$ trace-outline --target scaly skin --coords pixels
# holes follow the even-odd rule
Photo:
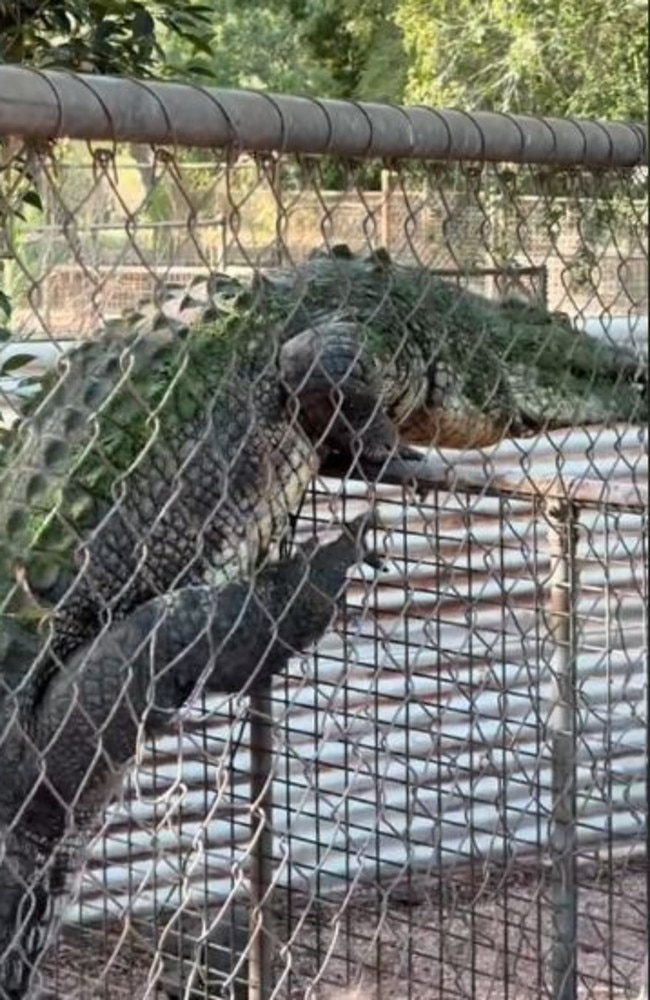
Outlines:
[[[277,337],[272,317],[263,313],[216,317],[213,307],[205,308],[189,330],[152,329],[157,324],[129,321],[130,334],[114,329],[76,349],[45,382],[44,391],[6,449],[0,496],[0,596],[5,610],[33,623],[56,607],[50,622],[53,631],[52,654],[64,660],[80,643],[94,635],[107,615],[118,618],[154,595],[188,584],[234,577],[251,569],[280,544],[323,455],[331,451],[360,451],[372,460],[390,455],[398,438],[378,399],[379,392],[336,324],[328,330],[325,356],[313,367],[321,345],[311,336]],[[329,401],[333,381],[345,383],[340,415]]]
[[[19,581],[5,608],[48,607],[57,605],[55,654],[63,657],[96,631],[103,615],[120,616],[157,593],[220,573],[233,576],[257,563],[284,535],[307,485],[323,458],[334,452],[382,460],[397,446],[396,427],[405,442],[468,447],[560,425],[644,419],[646,407],[635,358],[572,330],[566,322],[517,301],[499,305],[459,290],[424,270],[394,265],[382,253],[361,261],[341,247],[335,254],[317,255],[301,267],[258,278],[248,290],[232,279],[216,276],[122,321],[113,331],[75,351],[66,362],[67,371],[6,452],[4,482],[0,490],[0,600]]]
[[[221,388],[209,367],[202,376],[203,352],[195,359],[178,345],[165,344],[165,353],[145,340],[134,343],[127,357],[133,373],[124,378],[113,352],[119,345],[100,341],[83,348],[46,408],[35,413],[12,460],[1,494],[5,580],[17,576],[16,566],[23,566],[24,584],[15,592],[13,605],[31,612],[29,595],[46,608],[60,603],[54,621],[53,654],[64,659],[84,640],[95,635],[107,613],[119,618],[154,595],[225,574],[232,577],[250,570],[284,532],[288,518],[318,467],[317,456],[302,431],[287,421],[276,378],[260,379],[253,394],[249,384],[232,378]],[[177,354],[187,376],[171,392],[165,383],[160,400],[147,399],[146,379],[152,372],[158,359]],[[85,387],[96,388],[88,409]]]
[[[9,695],[10,721],[0,742],[0,773],[15,777],[0,784],[0,1000],[20,1000],[29,994],[39,961],[53,938],[80,872],[86,847],[105,808],[112,800],[135,753],[139,735],[154,736],[165,729],[188,700],[202,691],[227,693],[247,690],[285,667],[290,657],[316,643],[328,626],[345,589],[347,569],[361,556],[376,565],[375,557],[364,550],[364,536],[375,520],[364,516],[350,523],[336,540],[320,547],[314,543],[300,547],[292,557],[268,564],[253,577],[216,588],[208,584],[190,585],[142,604],[126,619],[113,625],[69,658],[65,670],[49,674],[36,706],[22,690]],[[34,636],[32,654],[37,670],[44,668],[43,648]]]
[[[327,352],[334,322],[338,322],[339,338],[355,344],[366,369],[366,379],[374,381],[385,409],[407,443],[465,448],[494,444],[505,436],[528,435],[564,427],[624,421],[645,423],[647,415],[647,385],[636,356],[588,335],[577,333],[564,317],[513,299],[498,303],[460,288],[425,269],[393,263],[383,250],[363,260],[341,245],[328,253],[316,252],[305,264],[256,276],[250,289],[230,277],[214,276],[209,282],[197,281],[185,297],[173,291],[159,308],[180,331],[198,320],[206,308],[237,316],[273,315],[286,339],[315,326]],[[155,310],[148,310],[139,319],[143,330],[151,326]]]
[[[645,419],[645,394],[635,359],[574,331],[562,320],[514,301],[500,305],[460,291],[424,270],[393,265],[383,254],[362,262],[342,249],[296,269],[258,279],[248,289],[219,276],[184,293],[171,293],[163,304],[124,321],[67,357],[59,373],[46,379],[44,392],[4,452],[0,504],[0,603],[8,617],[0,623],[0,742],[17,778],[4,791],[27,824],[16,841],[14,815],[4,848],[29,874],[45,863],[38,822],[56,815],[56,804],[22,807],[31,786],[21,779],[37,767],[29,746],[17,743],[14,703],[19,694],[21,727],[38,734],[39,719],[54,720],[57,690],[68,691],[81,652],[111,622],[126,646],[130,620],[170,591],[190,593],[241,578],[267,559],[284,539],[307,484],[329,453],[366,457],[377,465],[398,446],[396,427],[407,442],[464,447],[487,444],[502,437],[569,425]],[[84,759],[73,729],[46,752],[51,777],[83,770]],[[55,848],[63,861],[52,866],[49,900],[56,895],[56,874],[74,867],[77,848],[73,835]],[[90,677],[113,676],[109,651],[94,663]],[[4,898],[15,902],[16,884],[5,881]],[[53,676],[52,661],[58,659],[67,669]],[[179,636],[184,626],[179,613],[172,621]],[[29,651],[41,651],[34,669]]]

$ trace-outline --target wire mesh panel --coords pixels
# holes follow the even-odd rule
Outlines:
[[[0,124],[8,134],[0,178],[3,450],[0,495],[3,599],[0,706],[0,997],[18,1000],[43,986],[51,995],[333,1000],[632,997],[641,989],[647,949],[647,242],[640,132],[628,127],[365,108],[371,134],[361,150],[346,107],[253,95],[208,96],[228,127],[207,119],[203,139],[190,132],[208,92],[135,85],[0,68],[15,83],[17,97],[0,99]],[[45,81],[39,115],[28,120],[23,103]]]

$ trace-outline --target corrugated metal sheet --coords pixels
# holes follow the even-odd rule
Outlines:
[[[366,572],[350,587],[346,627],[324,637],[315,655],[297,663],[274,686],[277,752],[274,822],[277,884],[308,892],[345,891],[354,879],[397,878],[408,869],[430,872],[471,859],[515,859],[547,844],[550,809],[550,765],[543,727],[550,702],[549,642],[542,612],[549,566],[544,522],[526,502],[439,494],[428,504],[404,506],[400,489],[381,487],[381,511],[390,528],[390,563],[375,586]],[[147,749],[122,805],[112,810],[102,836],[96,841],[80,902],[69,915],[89,921],[125,909],[145,913],[189,896],[224,898],[244,879],[251,840],[247,774],[251,768],[244,700],[211,699],[203,726],[198,709],[186,712],[182,729]],[[646,520],[639,515],[583,512],[580,531],[578,809],[580,842],[585,848],[615,838],[642,839],[646,821],[645,750],[647,735]],[[498,472],[524,466],[535,476],[586,476],[647,483],[646,434],[634,428],[557,433],[549,438],[504,443],[490,456]],[[336,483],[325,483],[314,501],[317,517],[328,522]],[[360,509],[367,492],[362,484],[348,484],[345,501],[348,515]]]
[[[594,336],[600,336],[619,346],[624,346],[635,352],[646,365],[648,358],[648,315],[632,315],[630,316],[612,316],[590,317],[575,321],[575,326]]]

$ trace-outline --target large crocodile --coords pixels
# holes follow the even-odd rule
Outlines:
[[[0,598],[8,609],[27,602],[29,615],[57,604],[55,653],[64,656],[95,631],[102,616],[122,614],[155,594],[234,568],[251,568],[283,535],[309,481],[329,455],[373,463],[375,472],[398,445],[397,430],[403,442],[467,447],[565,425],[646,420],[646,388],[635,356],[574,330],[565,319],[518,301],[496,303],[462,290],[425,270],[392,264],[382,252],[362,261],[340,247],[294,268],[262,275],[249,286],[219,274],[186,290],[163,290],[155,302],[74,351],[47,381],[30,417],[7,448],[0,497]]]
[[[356,373],[372,381],[386,411],[406,441],[419,445],[466,449],[494,444],[505,437],[527,436],[564,427],[620,422],[642,422],[647,414],[647,383],[645,369],[634,352],[577,330],[568,317],[518,297],[493,301],[425,268],[397,264],[381,249],[367,257],[354,256],[344,244],[327,251],[315,251],[303,265],[257,272],[250,283],[222,275],[196,280],[186,296],[172,289],[139,316],[140,329],[148,330],[160,312],[181,332],[201,318],[206,307],[239,317],[245,322],[260,312],[277,320],[283,339],[314,330],[315,346],[325,353],[330,373],[345,371],[353,355],[365,364]]]
[[[397,435],[381,407],[374,385],[345,376],[345,368],[361,368],[335,321],[327,331],[329,355],[314,364],[317,347],[300,334],[277,346],[267,318],[212,320],[206,315],[183,336],[165,329],[143,332],[110,330],[67,355],[60,371],[46,380],[45,395],[8,445],[0,494],[0,596],[5,596],[5,610],[35,623],[53,608],[51,652],[63,659],[82,641],[93,636],[106,616],[119,617],[151,597],[185,585],[234,577],[258,564],[285,537],[288,524],[327,449],[352,448],[353,438],[366,458],[381,459],[397,446]],[[329,413],[330,380],[346,382],[340,417]]]
[[[382,253],[362,261],[343,250],[315,257],[295,270],[260,277],[249,286],[218,275],[185,291],[166,290],[151,307],[129,316],[68,355],[44,383],[27,416],[4,449],[0,504],[0,626],[7,641],[0,665],[0,742],[5,749],[16,718],[26,730],[76,672],[77,657],[109,626],[128,629],[131,617],[167,595],[205,586],[211,594],[262,569],[285,539],[309,481],[332,454],[377,476],[392,452],[409,453],[408,442],[470,446],[549,427],[644,418],[645,394],[635,358],[575,332],[565,320],[519,302],[494,303],[461,291],[424,270],[393,265]],[[84,766],[72,743],[60,742],[61,767]],[[28,787],[17,780],[5,789],[15,804]],[[17,805],[37,828],[39,817]],[[42,766],[53,767],[50,743]],[[235,683],[244,683],[252,668],[249,664]],[[182,635],[182,619],[171,620]],[[29,842],[29,825],[20,831]]]
[[[69,656],[65,669],[50,675],[37,705],[17,702],[0,740],[0,958],[0,1000],[19,1000],[28,995],[40,960],[54,934],[82,864],[85,847],[105,807],[110,803],[135,752],[139,735],[152,736],[162,732],[186,702],[201,691],[230,693],[248,690],[285,667],[290,657],[318,640],[328,626],[344,592],[347,570],[359,558],[377,566],[379,557],[365,546],[365,533],[377,523],[371,513],[348,524],[334,541],[322,545],[312,541],[298,547],[294,555],[266,565],[252,577],[216,587],[210,584],[189,585],[141,604],[125,619],[103,629],[98,637]],[[8,630],[2,638],[7,654],[37,661],[46,651],[36,635]]]

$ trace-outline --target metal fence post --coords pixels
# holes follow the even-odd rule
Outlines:
[[[390,169],[383,168],[381,172],[381,188],[382,194],[380,224],[380,235],[382,247],[388,252],[390,252],[391,246],[391,221],[390,214],[392,193],[393,195],[394,181]]]
[[[576,858],[576,684],[577,631],[576,626],[577,575],[576,564],[577,532],[577,508],[572,502],[553,503],[547,511],[549,529],[548,539],[551,568],[549,603],[549,620],[554,646],[551,662],[552,674],[552,704],[547,726],[551,749],[552,795],[550,830],[552,946],[552,1000],[576,1000],[577,907]]]
[[[273,803],[273,745],[271,680],[262,682],[250,697],[250,750],[251,770],[250,787],[252,848],[250,882],[251,905],[248,1000],[266,1000],[271,993],[273,976],[271,946],[272,934],[272,916],[269,896],[273,872],[273,836],[272,825]]]

